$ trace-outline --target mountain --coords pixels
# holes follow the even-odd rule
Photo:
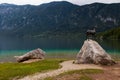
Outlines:
[[[120,39],[120,27],[116,27],[118,28],[115,28],[108,30],[104,32],[102,32],[98,34],[98,38],[109,39]]]
[[[97,31],[100,32],[110,29],[115,27],[120,26],[120,3],[113,4],[109,4],[95,3],[81,6],[75,5],[71,3],[64,1],[60,1],[62,2],[54,2],[43,4],[38,6],[28,5],[21,5],[23,6],[18,5],[6,4],[1,4],[0,7],[0,35],[5,35],[22,37],[29,36],[38,36],[54,34],[53,35],[59,34],[63,34],[64,35],[69,33],[73,34],[78,33],[86,33],[84,32],[88,29],[92,29],[95,26],[97,26]]]

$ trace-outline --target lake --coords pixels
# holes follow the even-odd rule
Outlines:
[[[64,37],[42,38],[22,38],[6,37],[0,37],[0,62],[6,62],[15,61],[14,56],[18,56],[24,54],[29,51],[34,49],[39,48],[43,49],[46,53],[46,58],[75,58],[76,55],[79,51],[84,42],[85,38],[83,37],[76,38],[72,38],[68,37],[69,38]],[[120,58],[120,41],[118,40],[97,40],[98,43],[110,54],[114,56],[117,56],[117,58]]]

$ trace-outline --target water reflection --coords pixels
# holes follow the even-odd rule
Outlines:
[[[22,38],[6,37],[0,37],[0,61],[10,61],[8,60],[14,61],[13,56],[17,55],[21,55],[27,52],[28,51],[38,48],[40,48],[47,52],[47,55],[50,55],[46,57],[50,57],[55,58],[62,57],[60,58],[66,57],[67,59],[67,57],[71,58],[75,57],[77,53],[80,49],[83,44],[83,43],[85,39],[84,37],[74,38],[59,37],[57,38]],[[97,40],[99,43],[107,52],[112,54],[116,56],[116,55],[120,55],[120,41],[118,40],[102,40],[104,41]]]
[[[103,48],[108,51],[111,51],[120,52],[120,41],[118,40],[107,40],[99,41],[98,39],[98,41]]]

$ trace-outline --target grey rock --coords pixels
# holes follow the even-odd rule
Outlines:
[[[32,59],[44,59],[45,53],[42,49],[38,48],[38,49],[33,50],[29,52],[28,52],[25,54],[21,56],[15,56],[15,57],[17,61],[18,62],[22,62]]]
[[[105,65],[111,65],[115,64],[115,62],[107,52],[95,41],[93,40],[85,40],[83,45],[81,49],[78,54],[77,53],[76,59],[74,63],[91,63]]]

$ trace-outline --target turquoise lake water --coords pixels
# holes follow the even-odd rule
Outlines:
[[[15,59],[14,56],[17,56],[22,55],[29,51],[34,49],[39,48],[43,49],[46,53],[46,58],[71,58],[75,59],[76,56],[82,46],[85,39],[86,38],[80,38],[82,37],[75,39],[77,38],[34,38],[30,39],[18,38],[5,37],[1,37],[0,40],[0,62],[9,62],[13,61],[14,63]],[[97,40],[97,41],[106,51],[107,52],[113,56],[117,56],[117,58],[120,58],[120,41],[118,40]]]

